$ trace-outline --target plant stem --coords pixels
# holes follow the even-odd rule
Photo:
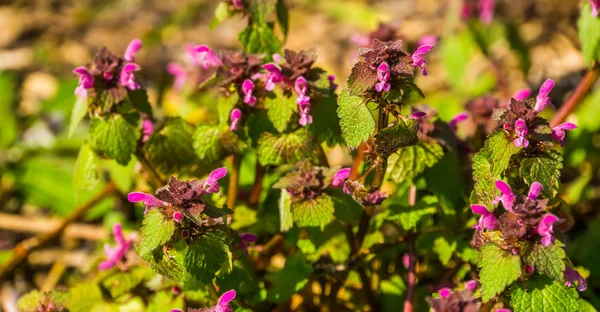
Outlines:
[[[0,280],[2,280],[27,258],[32,251],[41,247],[48,243],[60,235],[69,224],[81,218],[89,209],[93,207],[107,196],[113,193],[117,190],[116,184],[112,181],[105,185],[101,192],[82,205],[76,208],[72,213],[50,232],[42,234],[36,237],[33,237],[21,242],[12,250],[11,255],[12,255],[0,268]]]
[[[555,127],[565,121],[570,114],[574,111],[578,104],[582,101],[586,94],[596,81],[600,73],[600,67],[598,65],[588,71],[584,77],[580,82],[571,96],[566,103],[562,105],[557,113],[554,117],[551,122],[551,127]]]
[[[417,258],[415,248],[416,234],[410,232],[407,236],[408,248],[409,262],[407,282],[408,286],[406,298],[404,304],[404,312],[413,312],[413,304],[414,294],[416,286],[416,266]],[[414,206],[416,203],[417,187],[414,185],[409,188],[409,195],[408,202],[409,206]]]
[[[252,186],[248,203],[250,207],[255,207],[259,204],[260,196],[262,191],[264,175],[265,175],[266,168],[260,164],[259,160],[257,158],[255,169],[255,180]]]
[[[236,155],[233,155],[232,164],[232,169],[229,176],[229,185],[227,195],[227,204],[228,208],[233,210],[237,201],[239,184],[239,173],[242,160],[242,155]]]
[[[139,145],[135,153],[136,157],[142,166],[142,167],[147,173],[151,183],[155,188],[159,188],[164,186],[166,184],[155,169],[154,167],[146,157],[141,148]]]
[[[365,155],[366,145],[366,143],[362,142],[359,146],[357,150],[357,155],[352,164],[351,171],[349,178],[349,180],[355,180],[359,177],[360,171],[359,167],[363,160]]]

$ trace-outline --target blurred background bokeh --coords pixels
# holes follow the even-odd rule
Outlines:
[[[91,192],[86,191],[78,195],[71,182],[78,150],[86,137],[85,122],[71,138],[67,135],[70,115],[75,100],[74,91],[77,81],[71,70],[89,62],[103,46],[121,55],[132,38],[141,38],[144,46],[135,59],[142,69],[139,76],[149,92],[151,104],[164,116],[177,115],[194,124],[214,118],[211,97],[191,100],[171,90],[172,79],[166,72],[167,63],[184,59],[184,46],[189,43],[207,45],[216,51],[241,49],[236,36],[246,22],[240,18],[228,19],[213,29],[209,28],[218,0],[18,0],[0,2],[0,264],[9,257],[15,244],[35,233],[47,231],[54,221],[71,213]],[[317,64],[335,74],[339,84],[343,85],[353,63],[357,60],[356,51],[363,42],[379,36],[403,39],[411,50],[423,38],[438,40],[428,60],[429,76],[419,76],[416,81],[427,97],[415,101],[435,107],[444,121],[463,111],[468,101],[487,95],[506,101],[518,90],[530,87],[535,95],[544,79],[553,78],[557,86],[550,96],[556,108],[547,109],[543,114],[550,119],[572,93],[587,71],[578,37],[577,22],[581,3],[576,0],[498,0],[494,20],[490,25],[460,20],[461,0],[289,0],[291,25],[284,47],[292,49],[315,48],[318,54]],[[581,294],[595,306],[600,306],[600,215],[600,88],[594,87],[568,120],[580,125],[566,140],[562,196],[573,208],[573,227],[567,237],[568,253],[573,261],[589,270],[588,291]],[[58,257],[68,267],[85,267],[92,257],[84,251],[109,236],[103,225],[132,213],[132,205],[121,199],[107,199],[88,213],[85,224],[64,234],[63,240],[30,255],[27,266],[20,268],[10,280],[1,281],[3,306],[33,287],[42,287],[52,265]],[[112,173],[125,190],[132,182],[132,172],[137,170],[133,163],[126,167],[114,166]],[[343,148],[328,150],[332,163],[344,164],[350,160]],[[83,239],[91,244],[73,248],[73,239]]]

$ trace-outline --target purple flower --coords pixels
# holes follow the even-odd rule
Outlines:
[[[334,174],[331,184],[332,187],[341,187],[344,185],[344,181],[349,177],[351,170],[351,168],[343,168],[339,170]]]
[[[411,116],[412,119],[417,119],[422,117],[426,115],[426,113],[421,111],[416,111],[418,112],[414,112]]]
[[[296,92],[298,96],[296,99],[296,103],[299,105],[310,105],[310,97],[306,95],[308,89],[308,85],[307,81],[304,77],[300,76],[296,79],[294,86]]]
[[[183,66],[177,63],[169,63],[167,66],[167,72],[174,77],[173,89],[180,90],[184,87],[188,77],[188,73],[187,72]]]
[[[509,185],[505,182],[501,180],[497,180],[495,184],[498,190],[502,193],[500,196],[496,197],[494,201],[492,202],[495,204],[501,201],[504,207],[504,208],[511,212],[513,212],[513,206],[515,198]]]
[[[262,66],[267,72],[267,74],[265,78],[265,90],[270,91],[274,90],[276,86],[276,84],[282,81],[283,79],[280,68],[275,64],[273,63],[268,63]]]
[[[412,65],[416,67],[421,67],[421,71],[423,75],[427,75],[424,58],[422,56],[430,51],[433,47],[433,45],[423,45],[418,48],[412,55],[412,61],[413,61]]]
[[[485,206],[473,204],[471,207],[472,211],[476,214],[481,215],[481,216],[477,224],[472,227],[480,231],[483,229],[492,230],[496,230],[499,226],[496,218]]]
[[[467,282],[465,286],[466,286],[466,288],[472,291],[476,291],[475,290],[477,286],[477,281],[475,280],[471,280]]]
[[[143,133],[142,142],[146,143],[148,139],[151,134],[152,134],[153,130],[153,124],[151,120],[149,119],[144,119],[142,123],[142,127]]]
[[[135,62],[135,55],[142,47],[142,43],[140,39],[133,39],[129,44],[124,54],[124,55],[123,59],[127,62]]]
[[[200,45],[194,49],[200,56],[200,62],[199,62],[204,68],[206,70],[210,69],[212,67],[219,67],[223,65],[222,61],[219,58],[211,49],[204,45]]]
[[[254,83],[249,79],[247,79],[243,82],[242,87],[242,91],[244,95],[243,102],[251,106],[253,106],[256,104],[257,98],[253,95],[253,91],[255,87]]]
[[[242,9],[244,8],[242,0],[232,0],[232,3],[234,7],[238,9]]]
[[[225,167],[221,167],[214,170],[210,173],[206,180],[204,180],[204,186],[203,184],[204,189],[208,191],[210,193],[219,193],[220,195],[220,188],[218,182],[218,180],[226,176],[227,172],[227,170]]]
[[[125,239],[122,233],[122,227],[120,223],[115,223],[113,227],[113,235],[116,245],[111,248],[110,244],[105,244],[104,248],[107,259],[103,261],[99,264],[99,269],[104,270],[109,269],[113,267],[124,258],[127,250],[131,247],[133,243],[133,239],[132,237],[128,240]]]
[[[457,128],[456,125],[459,123],[468,119],[469,115],[467,112],[462,112],[458,114],[448,123],[448,125],[453,132],[455,132]]]
[[[216,306],[215,307],[215,312],[232,312],[233,310],[229,305],[229,303],[235,299],[236,293],[236,291],[232,289],[224,293],[219,299]]]
[[[538,234],[542,237],[541,242],[543,246],[547,246],[551,245],[554,241],[554,237],[552,236],[553,232],[553,223],[558,222],[559,218],[552,214],[548,213],[548,214],[544,215],[540,221],[538,225],[537,230]]]
[[[587,288],[587,283],[584,278],[580,275],[578,271],[575,270],[568,266],[566,266],[565,269],[564,273],[566,280],[565,284],[568,288],[572,286],[574,282],[578,282],[577,289],[579,291],[585,291]]]
[[[600,7],[600,0],[590,0],[591,7],[592,11],[592,16],[597,17],[598,17],[599,14],[598,14]]]
[[[452,292],[451,289],[447,288],[443,288],[439,290],[439,294],[441,298],[445,298],[451,296]]]
[[[377,92],[379,92],[383,91],[387,92],[389,91],[391,86],[388,82],[388,81],[390,77],[390,70],[389,66],[387,62],[383,62],[378,66],[377,71],[377,75],[379,82],[375,84],[375,88]]]
[[[179,212],[175,212],[173,215],[174,222],[175,220],[177,223],[181,223],[183,220],[183,214],[182,214]]]
[[[230,116],[231,123],[230,126],[230,130],[233,131],[237,131],[238,129],[238,124],[242,116],[241,110],[237,109],[239,108],[235,108],[231,111]]]
[[[134,72],[140,70],[140,68],[137,64],[133,63],[126,63],[128,64],[124,65],[120,73],[119,83],[124,87],[125,87],[131,90],[135,90],[140,88],[140,86],[135,80]]]
[[[335,75],[330,75],[329,74],[328,79],[330,83],[330,86],[331,90],[335,91],[336,90],[338,86],[335,82],[335,78],[336,79]]]
[[[533,182],[530,187],[530,189],[528,195],[528,199],[532,201],[538,200],[537,199],[538,197],[541,192],[543,187],[541,183],[537,182]]]
[[[565,145],[564,144],[564,139],[566,135],[565,130],[573,130],[577,128],[578,127],[574,124],[569,122],[567,122],[557,126],[552,129],[552,139],[559,141],[561,146]]]
[[[528,129],[526,123],[523,119],[518,119],[515,123],[515,132],[517,136],[517,137],[514,141],[514,145],[517,147],[521,147],[525,148],[529,146],[529,141],[525,138],[528,132]]]
[[[376,190],[368,195],[363,203],[365,205],[378,205],[382,203],[387,197],[388,195],[379,191],[380,190]]]
[[[495,1],[493,0],[480,0],[479,5],[479,16],[481,21],[485,24],[491,24],[492,20],[493,20],[494,14]]]
[[[130,192],[127,197],[128,201],[133,202],[131,203],[139,202],[143,202],[143,203],[146,207],[144,214],[150,209],[156,207],[160,207],[169,205],[169,203],[163,201],[158,199],[155,197],[153,195],[141,192]]]
[[[555,85],[554,81],[551,79],[547,79],[542,85],[540,89],[539,93],[536,99],[536,102],[534,107],[534,111],[538,112],[538,113],[544,110],[546,106],[550,103],[550,99],[548,95],[549,95]]]
[[[92,76],[89,72],[85,67],[79,67],[75,69],[74,68],[73,73],[77,75],[79,79],[79,82],[77,87],[75,90],[75,95],[86,97],[87,95],[87,89],[93,88],[94,84],[94,81]]]
[[[281,62],[283,59],[283,57],[278,53],[274,53],[272,56],[274,62],[277,63],[281,63]]]
[[[299,113],[300,115],[299,124],[302,126],[307,126],[305,125],[310,124],[314,121],[311,115],[309,115],[310,108],[310,104],[300,104],[298,105],[299,109]]]
[[[528,98],[531,94],[531,90],[529,89],[524,89],[517,91],[513,96],[513,98],[519,101],[522,101]]]

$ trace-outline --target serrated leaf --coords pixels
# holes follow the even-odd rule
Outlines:
[[[416,228],[419,222],[424,216],[436,214],[438,202],[436,198],[432,196],[426,196],[422,198],[413,206],[392,205],[388,209],[386,220],[392,221],[400,225],[404,230],[408,231]]]
[[[275,285],[272,288],[268,289],[268,298],[275,302],[283,302],[288,300],[296,293],[303,289],[307,282],[310,274],[312,274],[313,270],[312,266],[306,262],[302,252],[298,252],[287,259],[284,268],[276,272],[267,274],[265,278]]]
[[[368,91],[373,89],[378,80],[377,75],[375,70],[371,69],[367,63],[361,61],[355,64],[352,69],[351,73],[347,80],[347,85],[349,89],[349,94],[354,95],[362,95]]]
[[[472,166],[473,170],[474,189],[473,193],[476,197],[471,200],[473,204],[477,203],[482,204],[488,207],[491,207],[492,203],[496,196],[497,190],[495,186],[496,178],[492,172],[492,166],[490,162],[486,151],[479,151],[473,158],[473,162]]]
[[[77,197],[83,190],[93,190],[97,186],[100,181],[98,171],[98,158],[87,143],[84,143],[79,151],[75,166],[73,173],[73,184]]]
[[[449,262],[453,254],[456,249],[457,245],[456,241],[452,240],[450,242],[444,237],[439,237],[434,240],[434,244],[433,251],[438,254],[439,259],[442,265],[446,266]]]
[[[493,244],[488,243],[481,248],[480,260],[477,266],[481,269],[480,274],[482,301],[487,302],[501,292],[508,286],[512,284],[521,274],[521,261],[519,256],[510,254]]]
[[[419,125],[414,118],[399,118],[397,124],[393,125],[378,132],[374,137],[374,147],[376,152],[384,157],[394,152],[399,148],[416,145],[419,140],[417,136],[417,133],[419,129]]]
[[[104,119],[93,118],[90,127],[90,138],[89,142],[91,147],[98,155],[114,159],[121,165],[126,165],[129,161],[136,148],[137,142],[141,135],[138,125],[139,123],[138,114],[119,115],[115,114]]]
[[[95,284],[89,283],[81,283],[69,289],[69,299],[67,303],[67,307],[69,311],[74,312],[88,312],[93,310],[96,306],[104,304],[103,298],[100,290]]]
[[[237,92],[232,92],[231,96],[219,96],[217,100],[217,107],[219,119],[219,125],[229,125],[230,114],[232,110],[239,101],[239,96]]]
[[[267,109],[267,115],[275,127],[280,133],[285,131],[290,123],[290,120],[294,112],[297,111],[297,106],[296,102],[295,97],[291,96],[286,96],[280,89],[276,89],[272,92],[267,92],[264,102],[264,104]]]
[[[293,219],[291,211],[291,198],[289,194],[286,189],[281,189],[281,193],[278,206],[279,210],[280,230],[282,232],[286,232],[293,227]]]
[[[513,141],[506,134],[503,130],[497,130],[486,138],[485,144],[483,149],[487,151],[489,156],[489,159],[492,165],[492,173],[496,176],[500,176],[508,166],[511,158],[515,154],[520,150],[515,146]]]
[[[163,127],[152,134],[144,146],[144,150],[150,161],[158,171],[166,175],[180,172],[184,168],[192,164],[196,160],[193,148],[193,139],[192,141],[193,132],[191,128],[185,121],[178,117],[170,117],[165,120]]]
[[[387,174],[389,175],[389,179],[396,183],[403,183],[412,181],[417,176],[422,173],[425,169],[433,166],[444,156],[444,152],[441,146],[436,142],[419,141],[416,145],[400,148],[397,153],[391,154],[388,158]]]
[[[566,254],[563,248],[563,244],[558,240],[553,244],[546,247],[537,243],[530,245],[524,252],[524,261],[529,264],[538,272],[544,273],[553,279],[563,282],[565,280],[564,275]]]
[[[243,51],[247,53],[259,54],[263,53],[267,55],[266,58],[267,61],[271,60],[273,53],[281,53],[281,43],[271,28],[266,24],[253,24],[245,29],[239,34],[238,39],[243,44]]]
[[[560,171],[562,168],[562,158],[561,154],[555,151],[551,151],[535,157],[525,157],[521,159],[520,164],[519,173],[527,185],[531,185],[532,183],[537,181],[543,185],[542,193],[545,198],[552,199],[558,192],[560,180]]]
[[[84,118],[88,111],[88,98],[86,97],[77,96],[75,103],[72,110],[70,120],[68,132],[68,137],[71,137],[77,128],[79,124]]]
[[[293,163],[303,159],[307,158],[314,153],[314,146],[313,142],[304,128],[301,128],[294,132],[281,134],[278,135],[266,132],[261,135],[258,144],[258,155],[259,161],[263,166],[270,165],[277,165]]]
[[[234,133],[230,131],[228,126],[212,126],[205,124],[201,124],[195,129],[193,136],[193,146],[196,154],[200,159],[210,163],[221,160],[230,155],[240,153],[245,147],[245,143]]]
[[[518,284],[511,288],[512,293],[510,302],[514,312],[533,312],[540,311],[557,312],[580,311],[579,298],[576,288],[567,288],[563,283],[557,281],[553,281],[549,278],[540,276],[528,281],[526,285]]]
[[[322,194],[314,198],[292,203],[291,211],[295,224],[301,227],[319,227],[323,228],[333,220],[334,208],[334,203],[330,196],[326,194]]]
[[[39,302],[42,297],[42,293],[41,295],[37,290],[33,290],[33,291],[27,293],[20,297],[17,303],[17,307],[20,311],[27,312],[36,312],[38,311],[37,307]]]
[[[337,96],[331,88],[331,82],[329,81],[327,72],[320,68],[311,68],[306,77],[321,95],[316,97],[312,102],[310,114],[313,118],[313,122],[308,126],[310,131],[320,142],[324,142],[329,146],[333,146],[344,142],[341,136],[340,120],[336,112],[338,107]]]
[[[131,272],[119,272],[108,277],[102,281],[102,285],[110,294],[112,298],[117,298],[122,295],[127,293],[140,284],[143,280],[144,276],[138,272],[135,272],[136,268]],[[138,271],[144,268],[137,268]]]
[[[357,96],[352,96],[348,90],[344,90],[339,97],[338,104],[337,114],[340,119],[340,125],[343,137],[349,148],[356,148],[362,142],[366,141],[373,133],[375,129],[375,122],[369,109],[363,99]]]
[[[579,37],[582,47],[584,58],[587,65],[590,66],[594,63],[600,60],[600,19],[592,15],[591,10],[591,6],[588,1],[584,1],[581,6],[581,13],[578,21]]]
[[[211,282],[223,264],[227,259],[227,254],[228,250],[226,238],[226,234],[219,230],[214,231],[210,231],[198,238],[186,248],[184,256],[184,264],[191,275],[197,278],[201,281],[207,284]]]
[[[142,240],[137,250],[141,257],[153,254],[154,251],[161,247],[169,241],[175,233],[176,227],[175,221],[171,218],[169,218],[160,211],[160,208],[152,208],[144,216],[141,231]]]
[[[192,278],[187,272],[183,262],[184,254],[183,252],[187,246],[184,240],[180,240],[175,246],[167,251],[161,249],[157,249],[152,253],[143,255],[137,251],[143,259],[148,263],[152,270],[182,285],[186,284],[188,280]]]
[[[132,105],[138,112],[142,112],[152,116],[152,109],[148,97],[146,89],[137,89],[135,90],[127,90],[128,98],[129,101]]]

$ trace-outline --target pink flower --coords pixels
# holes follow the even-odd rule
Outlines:
[[[451,296],[452,293],[451,289],[447,288],[441,288],[443,289],[439,290],[439,294],[441,298],[445,298]]]
[[[277,63],[281,63],[283,59],[283,57],[278,53],[274,53],[272,56],[274,62]]]
[[[564,273],[566,280],[565,284],[568,288],[572,286],[574,282],[578,282],[577,289],[579,291],[585,291],[587,288],[587,283],[584,278],[580,275],[578,271],[575,270],[568,266],[565,266],[565,270]]]
[[[413,61],[412,65],[416,67],[421,67],[421,71],[424,76],[428,75],[427,74],[424,58],[422,56],[430,51],[433,47],[433,45],[423,45],[418,48],[412,55],[412,61]]]
[[[242,116],[241,110],[237,109],[239,108],[235,108],[231,111],[230,116],[231,123],[230,126],[230,130],[233,131],[237,131],[238,129],[238,124]]]
[[[528,98],[531,94],[531,90],[529,89],[524,89],[517,91],[518,92],[513,95],[513,98],[519,101],[522,101]]]
[[[504,309],[498,309],[494,311],[496,312],[511,312],[511,311],[510,309],[506,309],[502,308]]]
[[[369,206],[370,205],[378,205],[382,203],[388,196],[387,194],[383,193],[378,190],[376,190],[368,195],[366,199],[363,203],[363,205]]]
[[[254,83],[249,79],[247,79],[243,82],[242,87],[242,91],[244,95],[243,102],[251,106],[253,106],[256,104],[257,98],[253,95],[253,91],[255,87]]]
[[[128,201],[129,201],[133,203],[138,202],[143,202],[143,203],[146,207],[144,214],[150,209],[156,207],[160,207],[169,205],[169,203],[163,201],[158,199],[155,197],[153,195],[141,192],[130,192],[127,197]]]
[[[334,174],[331,184],[332,187],[342,187],[344,184],[345,180],[349,177],[351,170],[351,168],[343,168],[339,170]]]
[[[532,274],[534,271],[534,267],[529,264],[526,264],[525,267],[525,273],[528,274]]]
[[[336,79],[335,75],[330,75],[329,74],[328,79],[330,83],[330,86],[331,90],[335,91],[336,90],[338,86],[335,82],[335,78]]]
[[[173,215],[174,222],[175,220],[177,223],[181,223],[183,220],[183,215],[179,212],[175,212]]]
[[[498,190],[502,193],[500,196],[496,197],[494,201],[492,202],[495,204],[501,201],[504,207],[504,208],[511,212],[513,212],[513,206],[515,198],[509,185],[505,182],[501,180],[497,180],[495,184]]]
[[[597,17],[598,17],[599,14],[598,14],[600,7],[600,0],[590,0],[591,7],[592,11],[592,16]]]
[[[529,146],[529,141],[525,138],[528,132],[528,129],[526,123],[523,119],[518,119],[515,123],[515,132],[517,136],[517,137],[514,141],[514,145],[517,147],[521,147],[525,148]]]
[[[310,108],[310,104],[300,104],[298,105],[299,109],[299,112],[300,116],[299,123],[301,126],[305,126],[312,123],[313,119],[311,115],[309,115]]]
[[[473,204],[471,207],[472,211],[476,214],[481,215],[481,216],[477,224],[472,227],[480,231],[483,229],[491,230],[495,230],[499,228],[497,220],[495,217],[485,206]]]
[[[219,188],[218,180],[226,176],[227,172],[227,170],[225,167],[221,167],[216,169],[212,171],[204,182],[203,186],[205,190],[206,190],[210,193],[219,193],[220,195],[220,186]]]
[[[372,39],[369,36],[360,34],[353,34],[350,38],[350,42],[355,45],[362,47],[366,47],[370,46],[371,42]]]
[[[231,312],[234,310],[230,307],[229,303],[235,299],[236,293],[236,291],[232,289],[224,293],[219,299],[217,304],[214,308],[215,310],[213,311],[218,312]]]
[[[554,81],[551,79],[547,79],[542,85],[539,92],[538,96],[536,98],[536,103],[534,107],[534,111],[538,112],[538,113],[544,110],[546,106],[550,103],[550,99],[548,95],[549,95],[555,85]]]
[[[276,84],[282,81],[283,79],[280,68],[275,64],[273,63],[268,63],[262,66],[267,72],[267,74],[265,78],[265,90],[270,91],[274,90],[276,86]]]
[[[188,73],[187,72],[183,66],[179,64],[171,62],[167,66],[167,72],[174,77],[173,89],[180,90],[184,87],[188,77]]]
[[[122,227],[120,223],[115,223],[113,227],[113,236],[116,243],[115,247],[111,247],[109,244],[105,244],[104,248],[107,259],[103,261],[99,264],[99,269],[104,270],[109,269],[113,267],[124,258],[127,250],[132,246],[133,242],[133,236],[128,240],[125,239],[122,233]]]
[[[418,112],[414,112],[411,116],[412,119],[417,119],[425,116],[426,114],[427,113],[420,111],[416,111]]]
[[[465,286],[466,286],[466,288],[472,291],[476,291],[475,290],[477,286],[477,281],[475,280],[471,280],[467,282]]]
[[[469,115],[467,112],[462,112],[458,114],[447,124],[454,133],[457,129],[456,125],[459,123],[468,119]]]
[[[566,135],[565,130],[573,130],[577,128],[576,124],[571,123],[567,122],[557,126],[552,129],[552,139],[555,140],[559,141],[561,146],[565,145],[564,144],[564,139]]]
[[[549,213],[543,216],[537,228],[537,233],[542,237],[541,242],[543,246],[547,246],[551,245],[554,241],[554,237],[552,236],[553,232],[553,223],[558,222],[559,218],[552,214]]]
[[[537,182],[533,182],[530,187],[530,189],[528,195],[528,199],[532,201],[538,200],[537,199],[538,197],[541,192],[543,187],[541,183]]]
[[[151,120],[149,119],[144,119],[142,123],[143,136],[142,141],[142,142],[146,143],[148,139],[151,134],[152,134],[153,130],[153,124]]]
[[[379,92],[383,91],[387,92],[389,91],[391,86],[388,82],[388,81],[390,77],[390,70],[389,65],[385,62],[383,62],[378,66],[377,71],[377,75],[379,82],[375,84],[375,88],[377,92]]]
[[[74,68],[73,73],[77,75],[79,79],[79,82],[77,87],[75,90],[75,95],[86,97],[87,95],[87,89],[91,89],[94,85],[94,81],[92,76],[89,72],[85,67],[79,67],[75,69]]]
[[[418,44],[419,46],[428,45],[435,46],[433,45],[437,44],[438,39],[437,36],[433,35],[426,35],[422,37],[419,40]]]
[[[234,7],[238,9],[242,9],[244,8],[242,0],[232,0],[232,3]]]
[[[204,68],[206,70],[210,69],[212,67],[219,67],[223,65],[222,61],[219,58],[211,49],[204,45],[200,45],[194,49],[199,54],[200,58],[200,62],[199,62]]]
[[[124,55],[123,59],[127,62],[135,62],[135,54],[142,48],[142,44],[141,40],[136,38],[130,42],[124,54]]]
[[[410,258],[410,254],[408,253],[404,253],[402,257],[402,262],[404,267],[407,269],[410,267],[410,263],[411,259]]]
[[[140,86],[135,80],[134,72],[140,70],[140,68],[137,64],[133,63],[126,63],[128,64],[124,65],[120,73],[120,76],[119,81],[120,85],[127,88],[131,90],[135,90],[140,88]]]
[[[299,105],[310,105],[310,97],[306,95],[306,94],[308,90],[308,85],[307,80],[303,77],[301,76],[296,79],[294,86],[296,92],[298,96],[296,99],[296,103]]]
[[[493,0],[480,0],[479,5],[479,14],[481,22],[485,24],[491,24],[492,21],[494,16],[495,1]]]

